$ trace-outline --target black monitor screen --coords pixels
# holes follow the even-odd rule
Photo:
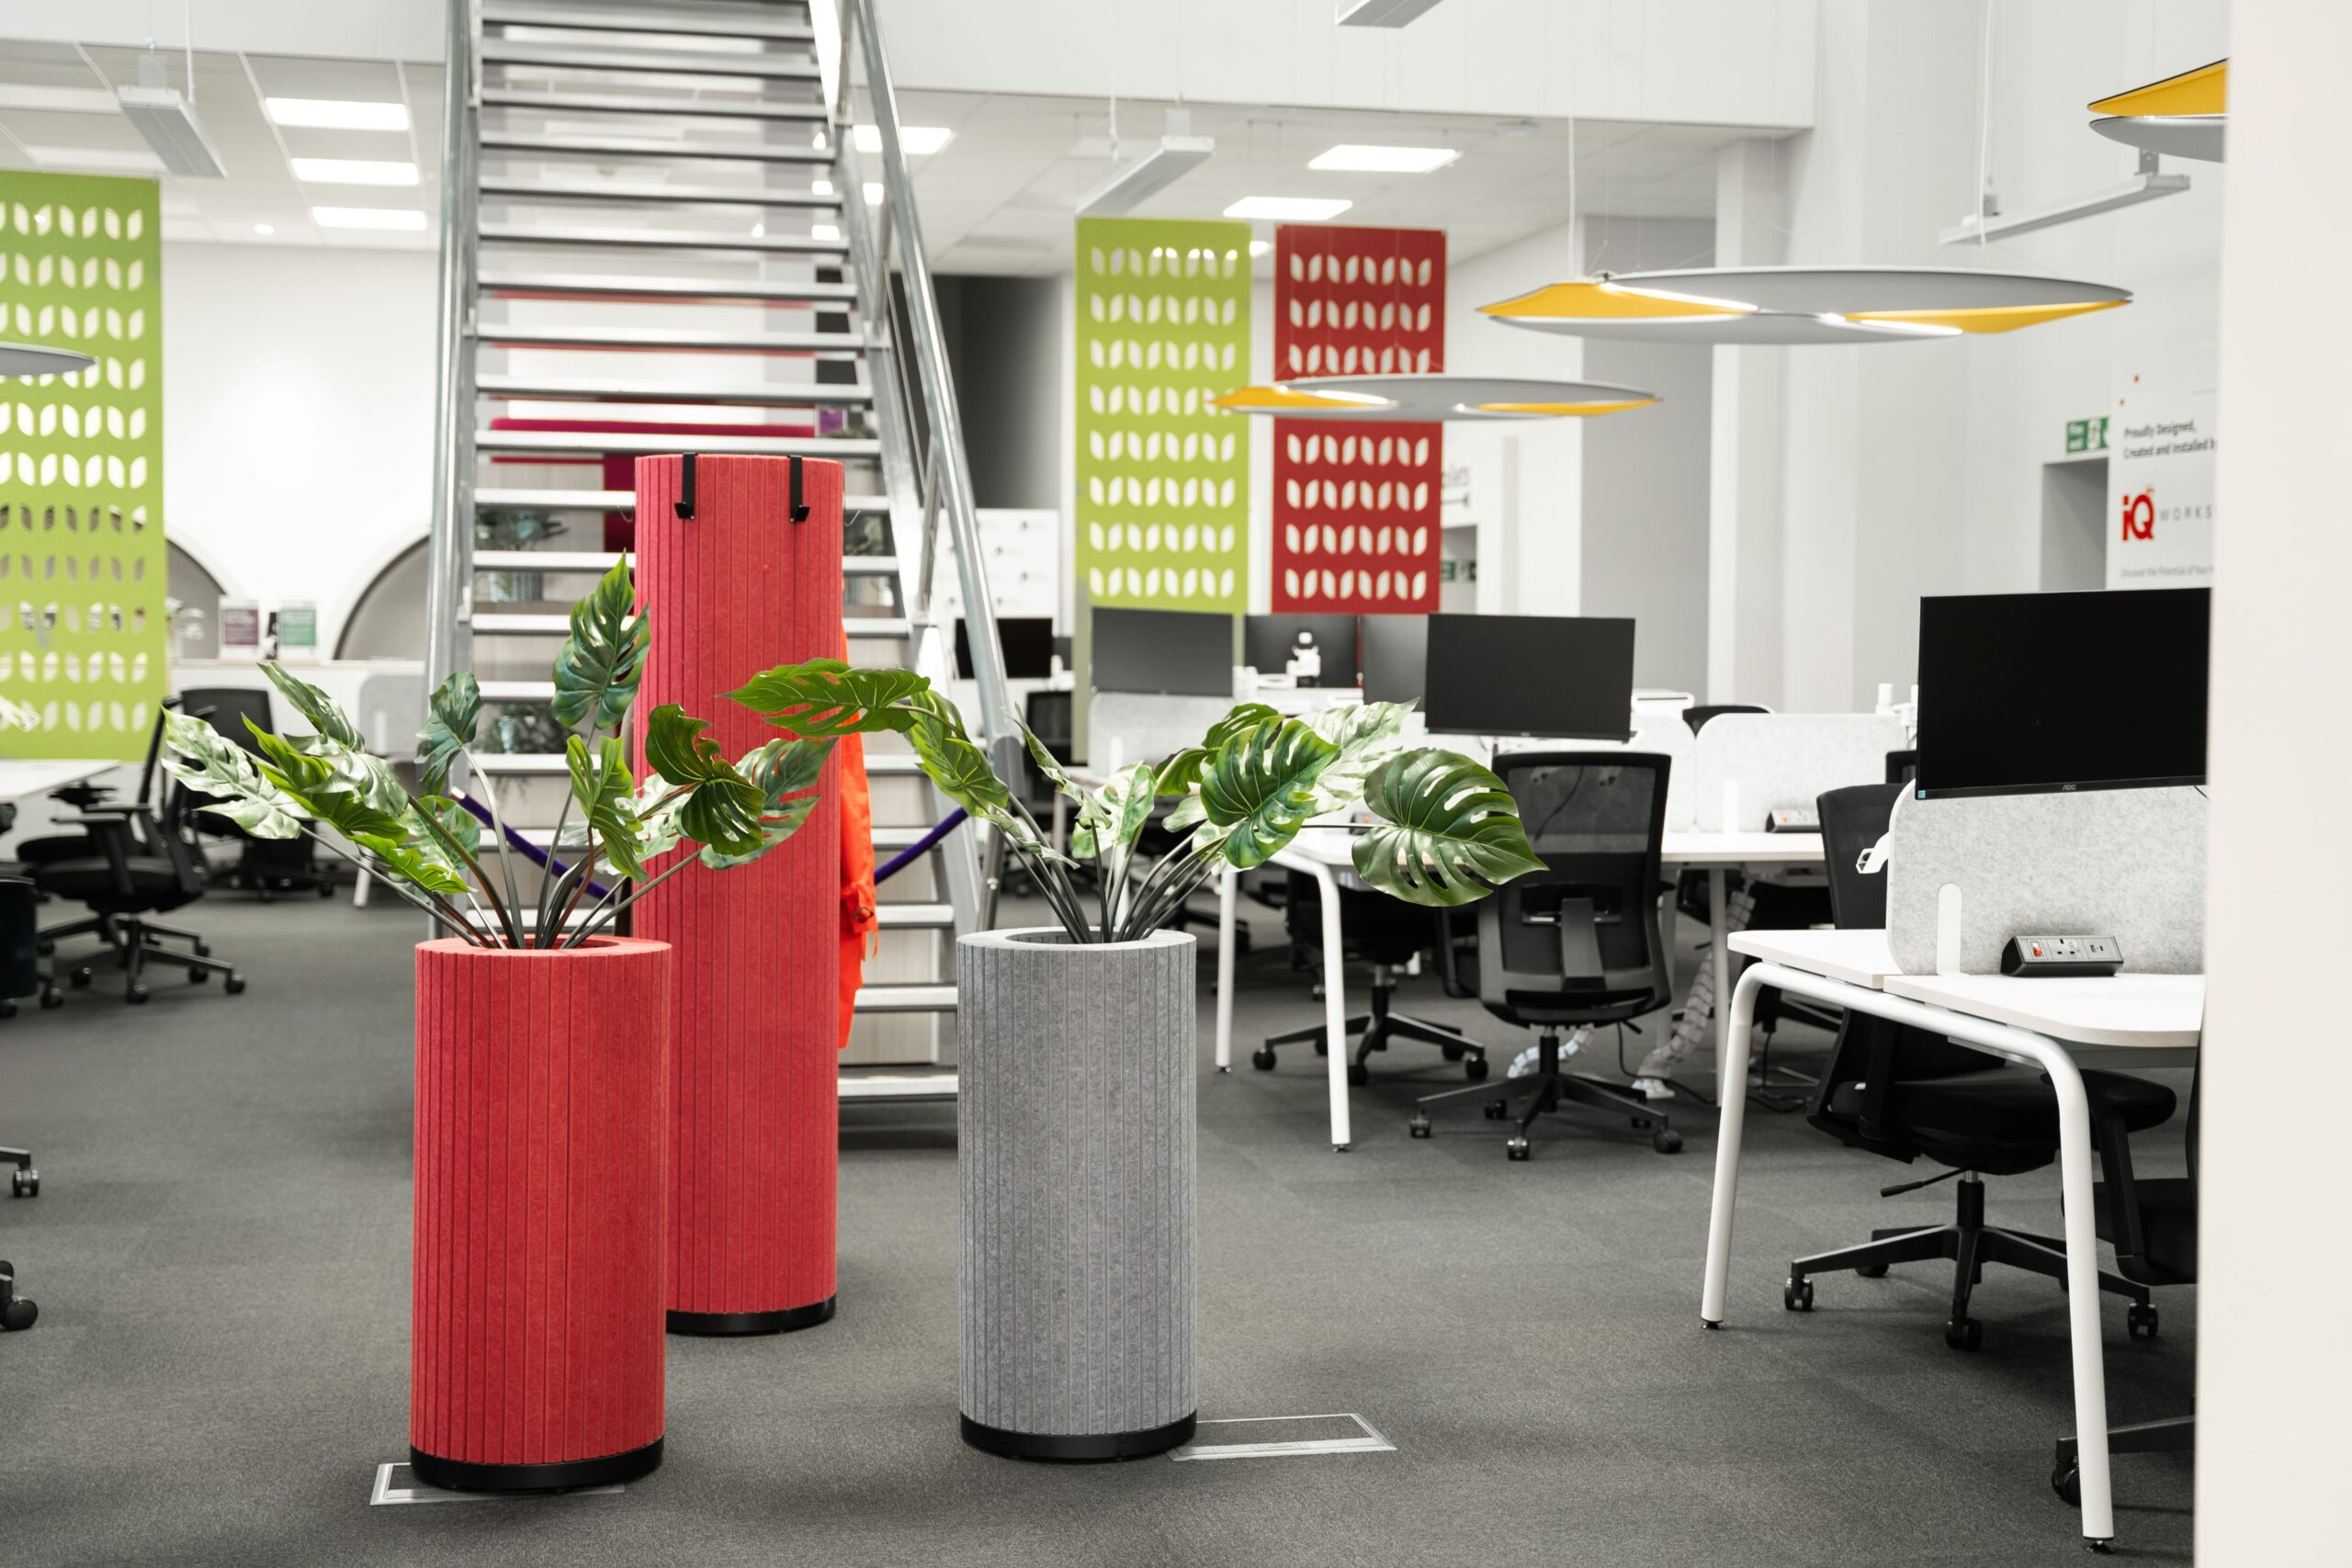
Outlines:
[[[1362,627],[1362,670],[1363,700],[1368,703],[1420,703],[1425,696],[1429,616],[1421,615],[1365,615]]]
[[[1935,597],[1921,600],[1917,795],[1921,798],[2202,784],[2206,764],[2210,589],[2187,588]]]
[[[996,624],[1008,677],[1017,679],[1046,679],[1051,675],[1051,661],[1055,642],[1050,617],[1014,617],[999,619]],[[959,678],[974,679],[969,636],[965,620],[957,618],[955,629],[956,667]]]
[[[1092,612],[1091,684],[1098,691],[1229,697],[1233,690],[1233,619],[1227,615],[1100,607]]]
[[[1630,734],[1635,622],[1629,618],[1526,616],[1438,614],[1428,618],[1426,711],[1430,731],[1453,734],[1623,740]]]
[[[1358,617],[1343,615],[1277,615],[1247,616],[1244,625],[1244,661],[1264,675],[1284,673],[1302,632],[1310,634],[1320,658],[1319,685],[1329,687],[1355,686],[1358,677]]]

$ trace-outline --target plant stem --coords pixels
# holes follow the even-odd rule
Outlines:
[[[311,829],[300,828],[304,835],[364,873],[381,880],[390,891],[444,925],[471,944],[487,946],[466,920],[444,901],[410,883],[380,863],[374,865],[345,851]]]
[[[647,882],[628,897],[614,904],[600,919],[605,921],[610,921],[668,879],[690,865],[697,863],[697,854],[682,851],[680,861]],[[571,945],[577,946],[596,930],[594,925],[583,925],[581,933],[572,939]]]
[[[549,841],[549,867],[554,864],[556,857],[560,852],[561,834],[566,826],[574,797],[568,786],[560,805],[554,833]],[[543,867],[542,884],[537,903],[540,920],[543,926],[548,918],[553,890],[549,885],[555,878],[548,875]]]
[[[516,949],[527,946],[511,915],[498,898],[496,888],[482,870],[476,856],[464,849],[429,810],[419,808],[414,815],[424,824],[428,833],[466,867],[490,905],[506,936],[506,945]]]
[[[518,910],[521,907],[521,901],[513,866],[510,848],[507,842],[495,784],[474,760],[469,749],[460,745],[460,755],[464,758],[472,775],[479,775],[482,795],[490,811],[498,857],[509,903]]]

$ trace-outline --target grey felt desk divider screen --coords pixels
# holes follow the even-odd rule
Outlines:
[[[1090,710],[1087,768],[1099,774],[1112,767],[1158,761],[1200,740],[1206,729],[1231,711],[1235,702],[1229,697],[1102,692],[1092,694]]]
[[[1961,973],[1996,976],[2002,946],[2012,934],[2109,934],[2119,941],[2127,972],[2201,973],[2208,802],[2194,787],[1899,801],[1889,860],[1888,937],[1894,958],[1908,975],[1935,973],[1940,888],[1951,883],[1962,888]]]
[[[1761,831],[1770,810],[1784,807],[1813,807],[1820,794],[1836,787],[1884,781],[1886,753],[1909,745],[1901,718],[1864,714],[1729,714],[1713,718],[1698,733],[1686,763],[1678,756],[1675,769],[1687,773],[1687,787],[1669,786],[1668,828],[1704,830]],[[1738,787],[1738,821],[1723,822],[1724,784],[1735,780]]]

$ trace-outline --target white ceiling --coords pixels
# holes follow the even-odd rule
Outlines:
[[[1193,104],[1191,131],[1216,139],[1216,153],[1138,209],[1141,216],[1214,217],[1243,195],[1343,197],[1355,203],[1340,222],[1444,228],[1456,263],[1561,222],[1570,209],[1572,141],[1577,210],[1635,219],[1711,217],[1714,202],[1713,151],[1753,128],[1553,120],[1505,122],[1461,116]],[[194,56],[196,112],[228,169],[225,179],[162,178],[167,239],[426,250],[436,244],[441,81],[439,65],[200,51]],[[899,106],[904,123],[949,127],[956,136],[943,152],[915,162],[922,225],[934,265],[946,272],[1048,276],[1069,266],[1075,201],[1112,167],[1111,107],[1100,99],[910,91]],[[141,50],[0,39],[0,167],[43,167],[28,149],[85,148],[100,172],[131,173],[112,159],[146,153],[145,142],[110,104],[113,87],[138,82]],[[263,96],[406,102],[413,130],[400,134],[276,127],[262,113]],[[1423,176],[1311,172],[1306,162],[1339,142],[1454,147],[1456,163]],[[415,161],[424,174],[416,188],[300,184],[287,160],[297,156]],[[428,227],[413,234],[319,229],[309,217],[311,204],[424,210]],[[1117,106],[1121,156],[1145,152],[1165,129],[1166,104],[1135,101]],[[187,56],[160,51],[169,85],[187,88]],[[671,178],[696,179],[690,164],[662,165]],[[33,102],[62,92],[74,108]]]
[[[227,170],[225,179],[161,178],[165,239],[431,250],[436,243],[442,74],[440,66],[198,51],[194,57],[195,113]],[[116,86],[139,84],[140,50],[0,39],[0,168],[77,167],[109,174],[152,173],[116,161],[146,153],[148,146],[126,118],[107,106]],[[405,133],[275,127],[263,113],[264,96],[407,103],[413,129]],[[290,156],[414,161],[423,176],[417,187],[302,185],[292,176]],[[422,209],[429,220],[421,233],[321,230],[310,219],[311,205]],[[189,91],[187,55],[169,48],[157,51],[170,86]],[[99,156],[63,164],[39,162],[28,148],[85,150]],[[96,112],[23,105],[62,91]]]

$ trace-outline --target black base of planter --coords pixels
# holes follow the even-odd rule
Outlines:
[[[766,1335],[795,1331],[819,1325],[835,1315],[837,1297],[831,1297],[806,1306],[766,1312],[737,1313],[703,1313],[671,1310],[666,1314],[667,1333],[697,1337],[725,1337]]]
[[[632,1450],[584,1460],[541,1463],[486,1464],[441,1459],[412,1447],[410,1465],[414,1477],[423,1483],[444,1490],[504,1494],[554,1492],[619,1483],[643,1476],[658,1467],[662,1459],[664,1438],[656,1438],[652,1443]]]
[[[997,1428],[961,1416],[961,1436],[967,1444],[996,1455],[1037,1461],[1081,1463],[1114,1461],[1157,1455],[1189,1441],[1196,1432],[1196,1412],[1160,1427],[1119,1433],[1065,1435],[1026,1433]]]

